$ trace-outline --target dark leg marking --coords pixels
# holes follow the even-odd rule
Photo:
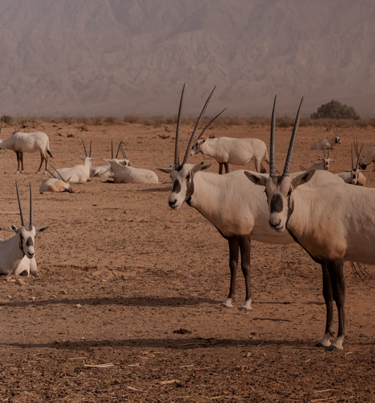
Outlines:
[[[230,287],[228,298],[234,300],[235,297],[236,279],[238,265],[239,251],[239,246],[238,239],[236,238],[230,238],[232,239],[228,239],[229,247],[229,265],[231,274]]]
[[[251,296],[250,269],[250,263],[251,245],[250,234],[248,235],[239,236],[238,239],[241,255],[241,267],[243,274],[245,278],[246,292],[246,297],[244,305],[241,307],[244,309],[251,309],[251,300],[252,302]]]

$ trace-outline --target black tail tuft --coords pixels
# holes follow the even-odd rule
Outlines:
[[[52,159],[53,157],[53,155],[51,153],[49,149],[47,149],[47,152]]]

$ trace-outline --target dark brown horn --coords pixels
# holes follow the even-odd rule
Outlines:
[[[353,144],[351,144],[351,162],[352,170],[354,170],[354,165],[353,150]]]
[[[89,154],[90,159],[91,157],[92,143],[92,142],[91,140],[90,143],[90,145]]]
[[[180,124],[181,114],[183,102],[184,92],[186,83],[184,83],[181,95],[178,113],[176,131],[175,146],[175,150],[174,163],[175,167],[178,167],[179,165],[179,134]]]
[[[322,149],[323,151],[324,158],[326,158],[325,148],[324,145]]]
[[[287,156],[284,168],[284,171],[282,175],[284,177],[290,176],[289,175],[292,159],[294,148],[297,133],[300,116],[301,108],[303,102],[303,98],[302,96],[301,101],[298,110],[290,142]]]
[[[14,183],[16,184],[16,188],[18,201],[20,213],[21,221],[21,225],[24,226],[25,226],[25,222],[23,213],[22,206],[19,193],[17,181]]]
[[[111,159],[113,159],[113,140],[111,140]]]
[[[63,182],[67,183],[65,180],[58,171],[58,170],[53,167],[52,164],[50,164],[54,171],[56,172]],[[53,174],[52,175],[53,177],[57,179]]]
[[[82,139],[82,144],[85,152],[85,156],[87,157],[87,153],[85,145],[83,140]]]
[[[116,158],[117,160],[118,156],[122,142],[122,139],[119,144],[118,149],[116,154]]]
[[[32,188],[31,184],[29,181],[30,193],[30,227],[34,226],[33,225],[33,203]]]
[[[216,85],[211,92],[203,107],[203,108],[199,116],[191,136],[186,150],[183,162],[183,164],[188,163],[188,161],[190,154],[190,149],[194,139],[195,134],[199,125],[200,121],[204,114],[211,98],[214,91],[215,91],[216,87]]]
[[[209,126],[227,109],[228,108],[225,108],[218,114],[207,124],[198,137],[198,139],[202,138],[204,133]]]
[[[359,165],[360,155],[362,151],[363,147],[363,143],[361,146],[360,150],[358,150],[358,142],[357,145],[357,149],[356,153],[357,155],[356,170],[357,170]]]
[[[121,144],[121,151],[124,159],[127,159],[127,157],[123,148]]]
[[[276,94],[275,96],[273,106],[271,121],[270,145],[270,172],[269,176],[272,177],[276,177],[275,153],[275,107],[277,96]]]

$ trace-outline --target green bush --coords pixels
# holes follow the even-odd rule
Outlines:
[[[13,122],[13,118],[11,116],[7,115],[3,115],[0,120],[2,120],[0,121],[7,124],[11,124]]]
[[[353,107],[347,106],[346,104],[342,105],[340,102],[333,100],[328,103],[321,105],[315,113],[311,114],[311,119],[329,118],[332,119],[352,119],[356,120],[360,119],[360,117]]]

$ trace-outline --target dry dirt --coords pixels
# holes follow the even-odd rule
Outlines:
[[[253,311],[245,312],[238,310],[244,299],[244,280],[239,274],[237,298],[234,309],[220,307],[229,290],[228,244],[210,223],[196,211],[185,204],[176,212],[168,208],[167,199],[171,189],[170,177],[155,169],[173,163],[174,126],[156,128],[138,125],[89,126],[87,132],[74,125],[42,124],[36,128],[49,134],[55,168],[78,164],[83,154],[81,139],[93,142],[93,155],[97,166],[110,154],[110,140],[124,140],[132,166],[154,169],[161,182],[156,185],[110,184],[97,179],[73,186],[75,194],[38,194],[38,188],[45,175],[35,174],[40,159],[37,154],[25,155],[25,173],[16,175],[16,155],[10,151],[1,151],[2,193],[0,209],[0,237],[6,238],[12,235],[7,226],[11,223],[20,224],[14,182],[18,180],[25,209],[28,215],[28,182],[33,185],[35,226],[49,225],[49,229],[37,238],[38,278],[22,278],[23,284],[17,284],[14,277],[0,276],[1,357],[0,366],[0,402],[311,402],[374,402],[375,339],[374,276],[372,267],[366,267],[368,275],[364,281],[346,264],[348,337],[343,352],[333,353],[313,346],[323,335],[325,320],[320,269],[298,245],[271,246],[254,242],[252,252]],[[374,146],[374,129],[343,128],[342,144],[333,151],[332,171],[338,172],[350,168],[350,144],[355,132],[366,151]],[[299,164],[308,165],[319,153],[310,151],[311,143],[332,133],[320,128],[300,128],[292,170],[298,170]],[[268,143],[269,127],[232,126],[211,130],[216,136],[259,137]],[[291,129],[277,129],[277,169],[282,167]],[[370,166],[365,173],[368,186],[374,187],[375,174]],[[182,132],[184,145],[192,127],[184,126]],[[11,134],[14,128],[3,127],[2,138]],[[211,160],[200,155],[191,159],[197,162]],[[216,173],[219,165],[215,162],[209,170]]]

